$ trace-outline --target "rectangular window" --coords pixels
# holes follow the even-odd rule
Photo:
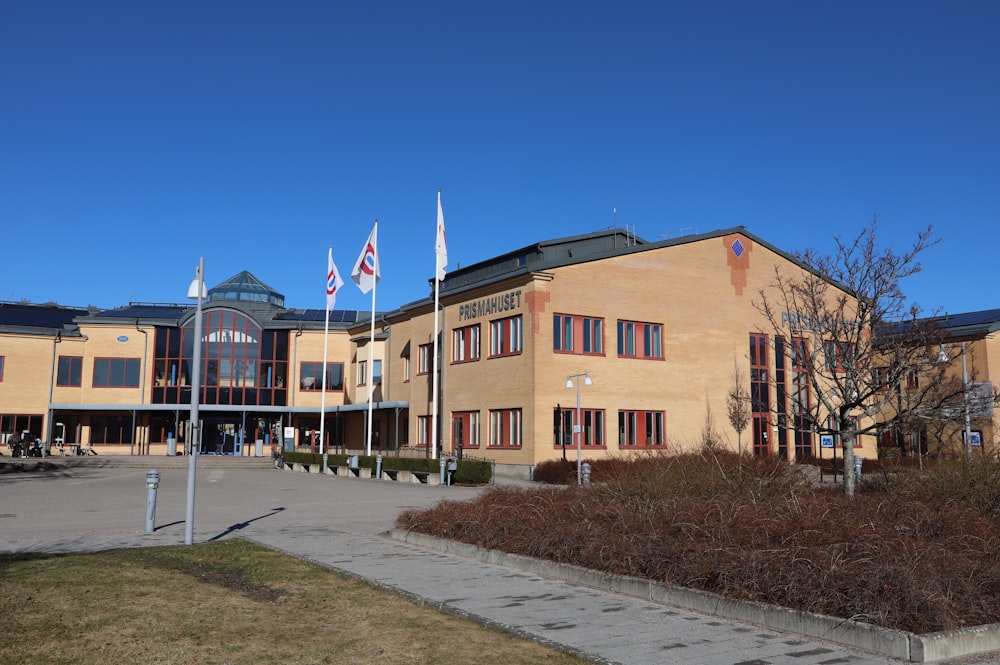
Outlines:
[[[522,314],[491,322],[491,339],[490,356],[494,357],[518,354],[523,350]]]
[[[4,372],[5,358],[4,356],[0,356],[0,381],[3,381]]]
[[[323,391],[323,375],[322,370],[323,364],[319,362],[301,362],[300,367],[300,391]],[[331,391],[343,391],[343,363],[326,363],[326,390]]]
[[[480,326],[477,324],[469,326],[455,329],[453,332],[453,340],[452,349],[453,353],[452,362],[456,363],[476,361],[480,359]]]
[[[753,454],[760,456],[767,456],[770,451],[769,430],[770,414],[769,355],[769,344],[767,335],[751,333],[749,338],[750,346],[750,387],[752,426]]]
[[[499,409],[490,411],[490,435],[489,446],[496,447],[517,448],[521,446],[521,409]]]
[[[408,355],[403,357],[403,382],[409,382],[411,378],[411,367],[410,356]]]
[[[58,356],[57,383],[58,386],[81,386],[82,380],[82,366],[83,358],[75,356]]]
[[[832,415],[827,416],[827,428],[835,434],[835,446],[842,449],[843,443],[838,424],[838,419]],[[856,417],[851,416],[850,419],[849,427],[853,434],[854,443],[853,448],[863,448],[861,437],[857,434],[858,428],[857,424],[858,422]]]
[[[560,314],[556,314],[554,318],[554,325],[553,350],[559,352],[593,355],[603,355],[603,319]]]
[[[625,410],[618,413],[619,448],[635,448],[658,447],[665,445],[665,411],[637,411]]]
[[[873,377],[877,391],[886,392],[889,390],[889,367],[876,367],[873,371]]]
[[[140,376],[140,358],[95,358],[94,363],[94,370],[93,387],[138,387]]]
[[[432,344],[424,344],[419,346],[418,353],[418,375],[428,374],[431,372]]]
[[[358,362],[358,372],[357,385],[360,386],[366,385],[367,381],[367,360],[362,360]]]
[[[833,373],[842,372],[854,366],[854,345],[849,342],[844,342],[829,340],[824,341],[825,364],[826,370]]]
[[[373,361],[373,370],[372,377],[373,385],[377,385],[381,384],[382,380],[382,360],[377,359]]]
[[[801,337],[793,337],[792,342],[792,400],[791,404],[795,443],[795,455],[797,460],[803,460],[813,457],[813,436],[811,422],[811,396],[808,370],[809,354],[808,341]]]
[[[554,427],[553,434],[555,447],[571,446],[576,445],[573,436],[573,423],[575,410],[571,408],[562,408],[558,405],[554,412]]]
[[[464,412],[453,412],[452,417],[452,443],[453,451],[457,451],[460,448],[479,448],[480,444],[480,415],[479,411],[466,411]]]
[[[662,324],[647,323],[630,321],[618,321],[618,357],[630,357],[648,359],[663,359]]]
[[[579,435],[581,448],[605,448],[605,428],[604,411],[595,409],[580,409],[580,416],[581,426],[579,434],[575,432],[574,423],[577,417],[576,408],[562,408],[561,418],[557,411],[556,418],[555,444],[558,448],[563,445],[575,447]],[[558,439],[562,436],[562,442]]]
[[[426,448],[430,439],[431,420],[431,416],[418,416],[417,421],[417,446]]]

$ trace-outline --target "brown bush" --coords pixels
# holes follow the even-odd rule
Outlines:
[[[649,456],[627,464],[618,459],[603,482],[590,487],[495,489],[470,502],[447,502],[431,510],[403,513],[397,526],[490,548],[759,601],[917,632],[926,632],[1000,621],[1000,571],[993,563],[1000,544],[1000,527],[983,512],[946,500],[928,502],[906,493],[866,491],[850,500],[832,490],[807,490],[790,467],[728,455],[701,454],[682,456]]]

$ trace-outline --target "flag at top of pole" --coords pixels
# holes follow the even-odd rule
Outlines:
[[[436,261],[436,280],[443,281],[446,275],[447,257],[447,251],[445,229],[443,212],[441,202],[441,191],[439,188],[438,193],[437,216],[437,231],[435,247]]]
[[[371,233],[358,258],[351,275],[353,280],[364,294],[371,291],[380,278],[380,272],[377,251],[377,221]]]
[[[339,272],[336,267],[332,254],[332,247],[330,247],[328,257],[328,265],[326,285],[326,306],[328,312],[334,309],[337,293],[344,283]]]

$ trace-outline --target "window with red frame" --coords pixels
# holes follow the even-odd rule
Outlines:
[[[603,355],[603,319],[565,314],[556,314],[553,318],[553,350],[557,352],[585,355]]]
[[[489,447],[519,448],[522,443],[522,409],[497,409],[490,411],[490,434]]]
[[[830,430],[835,432],[835,446],[841,448],[843,444],[839,431],[836,427],[837,419],[831,415],[827,417],[827,426]],[[863,447],[861,439],[857,434],[858,427],[857,429],[858,418],[852,416],[850,419],[850,427],[854,433],[854,443],[853,448],[857,449]]]
[[[94,358],[93,387],[138,387],[140,378],[140,358]]]
[[[878,390],[884,392],[889,390],[889,367],[876,367],[874,370],[874,375],[873,377]]]
[[[824,341],[824,357],[826,370],[830,372],[842,372],[848,367],[853,366],[854,347],[853,343],[831,340]]]
[[[513,355],[521,353],[523,348],[523,338],[522,315],[516,315],[491,322],[490,356],[495,357]]]
[[[767,456],[770,452],[769,430],[770,402],[769,367],[769,348],[767,335],[752,333],[750,337],[750,390],[751,404],[753,453],[758,456]]]
[[[619,357],[651,359],[663,359],[662,333],[663,325],[661,324],[619,320],[617,324],[618,333],[617,350]]]
[[[430,439],[431,421],[431,416],[417,416],[417,446],[426,448]]]
[[[619,448],[633,448],[656,447],[665,445],[665,413],[661,411],[637,411],[623,410],[618,413]]]
[[[794,432],[794,440],[795,454],[797,461],[814,457],[813,446],[813,434],[811,424],[811,392],[808,369],[809,357],[809,349],[807,339],[800,337],[792,337],[792,417]]]
[[[59,356],[58,360],[57,381],[57,386],[81,386],[82,380],[82,366],[83,358],[76,356]],[[0,358],[0,373],[2,373],[2,358]]]
[[[566,445],[575,447],[577,442],[576,436],[580,436],[581,447],[600,448],[605,447],[605,428],[604,411],[596,409],[580,409],[581,430],[579,434],[574,433],[574,422],[576,418],[576,408],[561,408],[561,433]],[[559,432],[554,432],[555,447],[562,447],[563,444],[559,441]]]
[[[431,362],[433,351],[432,344],[421,344],[418,349],[418,375],[430,374],[431,370]]]
[[[477,361],[480,359],[480,326],[477,324],[459,328],[453,330],[452,359],[452,363],[459,363]]]
[[[459,449],[480,448],[480,411],[457,411],[452,413],[452,448],[456,453]]]
[[[299,383],[301,391],[323,391],[323,362],[301,362],[300,367]],[[326,363],[326,391],[343,391],[343,363]]]

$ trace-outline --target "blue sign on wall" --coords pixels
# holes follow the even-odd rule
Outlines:
[[[123,336],[119,336],[117,339],[118,342],[127,342],[129,338],[127,336],[121,335]]]

